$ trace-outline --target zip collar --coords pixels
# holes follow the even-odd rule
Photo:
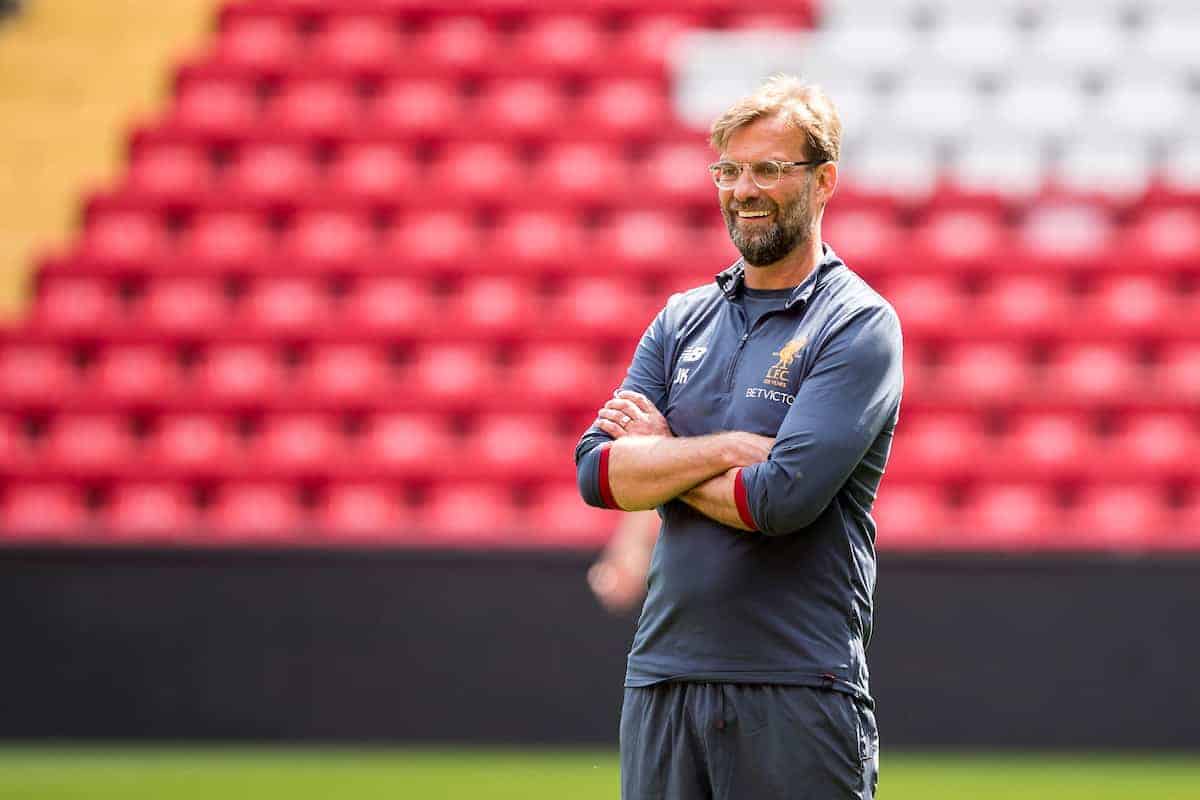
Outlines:
[[[806,303],[829,271],[838,266],[844,265],[842,261],[828,244],[822,243],[823,257],[814,269],[812,274],[796,287],[785,306],[789,309],[800,303]],[[735,263],[714,277],[719,288],[726,298],[731,301],[737,300],[744,286],[746,268],[744,259],[739,258]]]

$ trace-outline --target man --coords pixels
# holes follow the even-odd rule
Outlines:
[[[647,577],[648,591],[628,661],[620,733],[623,798],[871,798],[876,781],[877,739],[864,652],[871,629],[875,525],[869,516],[897,422],[902,386],[900,327],[894,310],[821,241],[821,216],[837,185],[841,127],[835,108],[819,89],[779,75],[734,105],[713,124],[711,140],[719,160],[710,167],[730,236],[743,257],[709,284],[671,297],[643,336],[621,388],[582,437],[575,453],[581,494],[592,505],[632,511],[657,508],[662,523]]]

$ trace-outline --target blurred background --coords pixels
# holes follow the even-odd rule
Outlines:
[[[871,660],[883,745],[884,797],[1200,797],[1200,641],[1194,635],[1200,560],[1200,7],[1192,0],[836,0],[739,4],[726,0],[172,0],[0,2],[0,593],[0,797],[615,797],[619,690],[636,611],[612,616],[589,594],[584,575],[620,518],[578,500],[571,457],[575,441],[621,378],[638,336],[671,292],[705,282],[734,259],[708,174],[707,124],[730,102],[774,71],[799,72],[824,86],[844,116],[843,179],[825,220],[825,241],[898,308],[905,330],[906,392],[893,453],[876,508],[880,573]]]

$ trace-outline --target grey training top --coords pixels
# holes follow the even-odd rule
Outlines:
[[[735,429],[777,438],[768,460],[742,469],[735,480],[736,505],[750,533],[710,520],[677,499],[658,507],[662,525],[648,575],[648,592],[628,661],[626,686],[635,687],[670,680],[797,684],[834,687],[870,700],[865,648],[871,632],[875,571],[875,525],[870,515],[897,422],[903,382],[901,329],[893,308],[825,246],[823,260],[780,309],[766,310],[751,327],[742,304],[745,266],[740,261],[717,276],[715,283],[672,296],[643,335],[621,388],[643,392],[664,414],[675,436],[694,436]],[[594,426],[585,431],[575,451],[580,492],[589,505],[615,507],[607,478],[607,450],[612,438]]]

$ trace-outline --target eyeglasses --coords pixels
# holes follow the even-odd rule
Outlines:
[[[788,161],[765,160],[754,162],[719,161],[709,165],[708,169],[716,185],[722,189],[734,188],[744,168],[749,167],[753,182],[759,189],[769,189],[776,185],[786,170],[794,167],[825,164],[828,160]]]

